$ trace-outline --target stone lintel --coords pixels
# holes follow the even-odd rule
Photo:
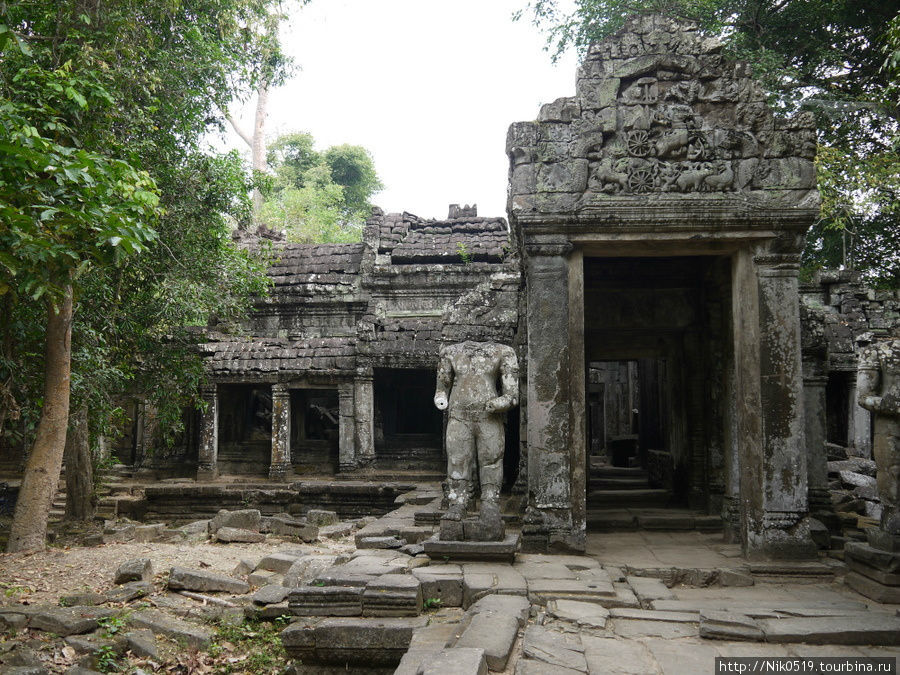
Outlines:
[[[486,562],[514,562],[519,546],[520,535],[516,533],[508,533],[502,541],[443,541],[433,537],[423,542],[426,554],[433,559],[481,561]]]

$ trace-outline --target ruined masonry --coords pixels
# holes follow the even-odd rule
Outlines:
[[[639,493],[657,511],[676,508],[686,522],[721,528],[751,558],[805,558],[816,552],[810,529],[822,547],[841,534],[832,495],[837,484],[860,514],[877,520],[881,512],[870,471],[872,415],[857,401],[856,374],[861,350],[897,332],[900,316],[896,292],[871,292],[851,272],[824,272],[802,287],[797,277],[805,233],[819,213],[814,167],[815,131],[807,114],[785,119],[774,116],[746,64],[724,60],[719,45],[688,24],[650,16],[632,19],[622,30],[591,48],[577,75],[575,95],[543,106],[536,120],[511,124],[506,142],[510,163],[508,219],[478,217],[475,207],[453,205],[444,221],[373,210],[360,244],[288,245],[266,230],[277,256],[269,271],[274,291],[259,303],[241,335],[213,323],[201,347],[209,374],[202,392],[207,408],[188,419],[188,431],[175,452],[145,453],[152,436],[152,410],[137,406],[135,431],[118,451],[121,460],[159,477],[190,474],[209,482],[221,475],[258,475],[282,483],[310,473],[346,479],[441,481],[446,472],[445,414],[433,404],[440,349],[463,342],[490,343],[514,349],[518,362],[518,404],[506,416],[502,489],[507,521],[521,528],[521,549],[536,552],[584,551],[586,532],[597,523],[650,522],[628,499]],[[239,232],[249,246],[260,238]]]

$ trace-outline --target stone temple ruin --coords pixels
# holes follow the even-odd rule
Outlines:
[[[369,524],[356,534],[357,544],[405,536],[436,555],[453,557],[445,532],[479,531],[462,559],[513,559],[521,553],[584,553],[587,534],[612,530],[721,530],[748,560],[813,559],[817,548],[844,547],[856,590],[883,603],[900,601],[897,507],[897,341],[900,307],[896,291],[872,291],[852,271],[820,272],[807,284],[798,279],[805,232],[819,215],[813,120],[806,113],[784,119],[773,114],[746,64],[724,60],[718,43],[685,24],[650,15],[631,20],[623,30],[591,48],[577,75],[576,95],[542,106],[536,120],[511,124],[506,145],[509,162],[508,218],[478,216],[475,207],[453,205],[444,221],[372,210],[360,244],[303,245],[275,242],[271,296],[258,302],[242,333],[212,324],[200,346],[207,369],[203,412],[186,415],[186,433],[175,449],[149,453],[155,431],[152,410],[136,404],[133,426],[115,453],[141,476],[197,479],[148,489],[138,513],[166,517],[190,509],[195,516],[212,517],[220,507],[237,507],[248,493],[226,487],[255,478],[272,496],[261,510],[300,512],[300,501],[351,517],[390,512],[402,483],[435,485],[407,501],[400,530]],[[435,406],[439,362],[450,346],[487,344],[518,361],[514,401],[506,407],[502,489],[503,523],[447,522],[448,508],[461,501],[451,475],[441,504],[436,484],[447,476],[447,414]],[[309,616],[361,603],[363,616],[379,591],[421,608],[420,587],[407,576],[364,591],[347,562],[346,582],[304,587],[289,597],[295,615]],[[307,658],[316,650],[317,625],[293,626],[294,651]],[[601,575],[574,563],[548,586],[594,582]],[[414,577],[439,589],[438,570],[425,566]],[[515,547],[495,555],[504,529],[515,530]],[[867,534],[847,526],[858,515],[873,525]]]

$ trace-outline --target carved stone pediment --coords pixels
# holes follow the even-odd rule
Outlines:
[[[791,119],[776,118],[766,103],[766,94],[750,76],[748,64],[724,60],[719,41],[702,36],[694,25],[658,16],[632,18],[621,31],[591,48],[578,73],[576,95],[543,106],[537,121],[512,124],[506,143],[511,163],[510,216],[526,218],[540,214],[627,219],[637,208],[667,214],[666,220],[696,217],[700,207],[705,217],[730,217],[740,213],[745,220],[768,210],[801,219],[813,216],[818,208],[814,163],[816,138],[812,117],[803,113]]]

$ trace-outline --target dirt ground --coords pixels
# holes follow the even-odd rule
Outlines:
[[[50,548],[46,551],[34,553],[0,554],[0,604],[27,603],[56,604],[61,596],[87,591],[102,592],[112,588],[114,574],[119,565],[126,560],[144,557],[151,559],[155,576],[166,574],[174,566],[198,567],[230,575],[241,558],[250,558],[254,563],[264,556],[281,548],[302,548],[310,553],[342,553],[354,550],[351,537],[341,541],[328,541],[314,545],[301,545],[270,537],[267,541],[257,544],[225,544],[180,542],[176,543],[111,543],[96,547]]]

